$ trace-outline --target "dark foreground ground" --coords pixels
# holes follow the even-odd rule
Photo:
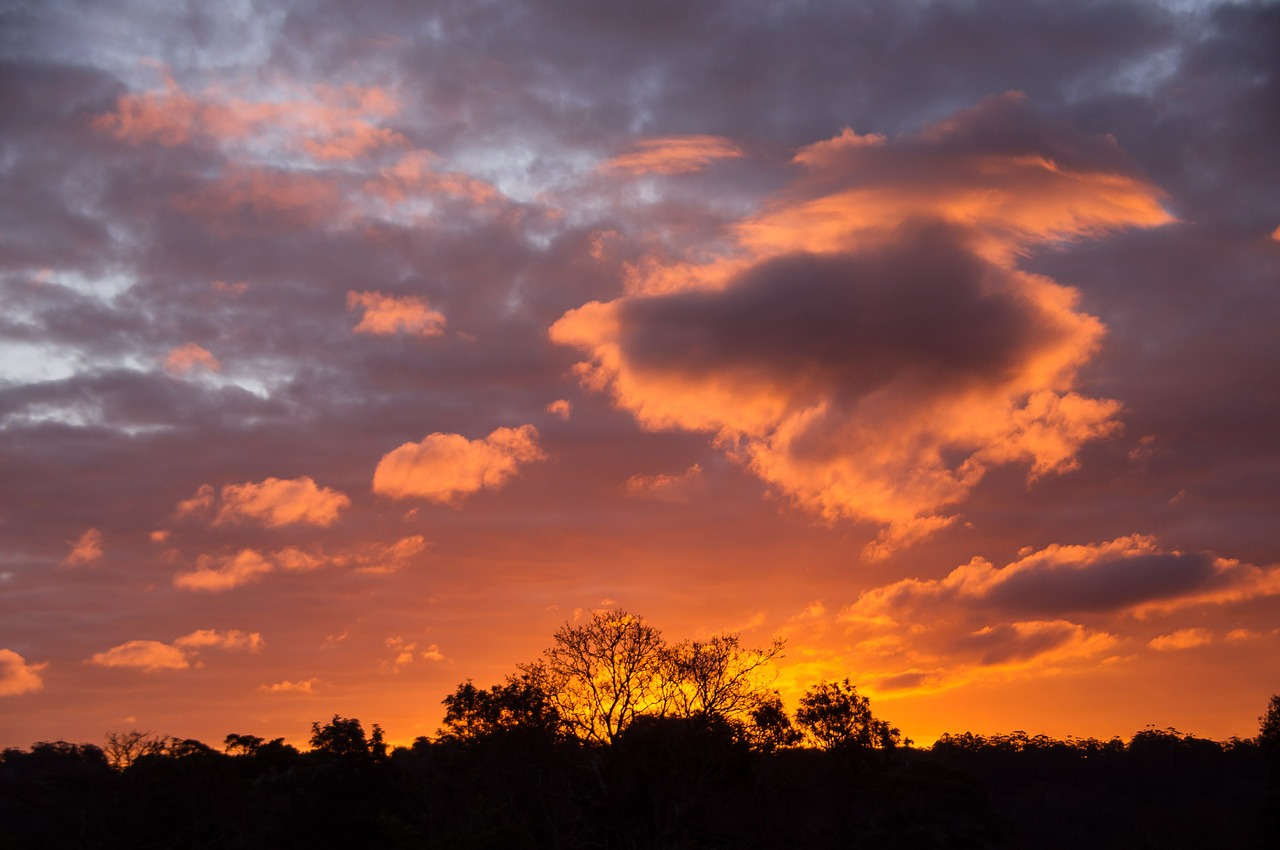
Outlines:
[[[1015,734],[988,739],[947,735],[931,748],[754,751],[717,724],[669,721],[638,722],[610,747],[592,747],[514,729],[468,740],[420,741],[388,753],[376,740],[301,752],[285,744],[244,737],[231,755],[194,741],[177,741],[122,768],[112,765],[99,747],[56,742],[5,752],[0,763],[0,848],[990,848],[1280,848],[1280,782],[1262,749],[1252,741],[1220,743],[1157,730],[1140,733],[1128,742],[1058,741]]]

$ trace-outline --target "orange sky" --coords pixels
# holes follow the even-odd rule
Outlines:
[[[755,4],[568,4],[490,9],[374,2],[355,18],[339,3],[146,15],[123,0],[87,11],[25,10],[0,41],[0,197],[0,620],[0,747],[57,739],[89,742],[130,727],[218,743],[230,731],[305,742],[311,722],[339,714],[381,724],[395,742],[436,731],[442,698],[467,678],[490,685],[539,653],[559,625],[616,605],[643,615],[672,641],[737,631],[749,646],[787,640],[775,683],[789,703],[816,681],[851,678],[881,714],[923,745],[945,731],[1126,737],[1150,724],[1217,738],[1248,737],[1280,679],[1280,393],[1280,166],[1271,154],[1280,66],[1267,40],[1280,30],[1276,5],[1138,2],[1049,12],[991,2],[755,10]]]

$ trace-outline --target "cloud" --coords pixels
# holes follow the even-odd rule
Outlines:
[[[530,424],[514,428],[497,428],[484,439],[470,440],[460,434],[432,433],[418,443],[406,443],[385,455],[376,466],[373,483],[373,492],[394,498],[421,498],[440,503],[455,503],[467,495],[483,489],[499,489],[517,473],[520,465],[544,459],[545,454],[538,445],[539,432]]]
[[[272,563],[255,550],[245,549],[235,555],[219,559],[205,555],[200,556],[195,570],[177,574],[173,582],[176,587],[191,590],[216,592],[231,589],[257,580],[273,568]]]
[[[259,632],[248,633],[238,630],[221,631],[205,629],[196,631],[173,640],[175,645],[183,648],[192,649],[211,647],[231,650],[244,649],[255,653],[260,652],[265,643]]]
[[[296,546],[289,546],[269,554],[251,549],[244,549],[231,556],[200,555],[195,570],[175,574],[173,582],[176,587],[193,591],[219,592],[233,589],[259,580],[268,573],[278,570],[294,573],[308,573],[326,566],[352,566],[360,573],[386,574],[398,571],[408,564],[412,558],[426,550],[428,545],[423,535],[410,535],[388,546],[366,545],[327,554],[318,549],[308,551]]]
[[[170,351],[166,356],[164,366],[167,371],[176,375],[186,374],[198,367],[214,372],[220,371],[221,365],[219,361],[210,351],[195,343],[187,343]]]
[[[349,497],[334,489],[319,487],[308,475],[295,479],[268,478],[260,482],[223,486],[221,493],[221,505],[215,521],[219,523],[244,520],[260,522],[267,527],[277,527],[297,523],[326,527],[336,522],[340,511],[351,504]]]
[[[670,175],[701,171],[714,160],[745,156],[740,148],[727,138],[705,135],[643,139],[634,143],[631,150],[610,159],[600,165],[600,171],[632,175],[653,174]]]
[[[274,694],[295,693],[309,696],[314,694],[316,686],[320,684],[319,678],[312,678],[307,680],[293,681],[287,680],[267,685],[262,685],[260,689],[265,692]]]
[[[1159,651],[1174,651],[1194,648],[1211,644],[1214,639],[1213,633],[1210,629],[1196,627],[1180,629],[1172,633],[1159,636],[1151,640],[1148,645],[1153,649]]]
[[[700,465],[695,464],[679,474],[633,475],[625,482],[624,488],[629,495],[651,498],[661,501],[685,503],[699,495],[703,488],[703,472]]]
[[[556,416],[561,419],[567,421],[570,419],[572,410],[570,402],[564,399],[558,399],[548,404],[545,409],[548,413]]]
[[[426,649],[420,650],[417,643],[408,641],[399,635],[386,638],[385,644],[392,653],[392,657],[382,663],[383,669],[399,672],[400,668],[406,665],[411,664],[417,659],[433,662],[440,662],[448,660],[437,644],[430,644]]]
[[[235,94],[233,87],[210,88],[192,93],[182,89],[167,68],[159,67],[163,89],[121,94],[113,111],[94,117],[93,128],[133,144],[156,143],[168,147],[191,144],[213,144],[238,155],[304,154],[319,162],[348,161],[363,157],[379,149],[407,144],[404,135],[378,124],[400,110],[394,98],[382,88],[374,87],[313,85],[308,87],[290,86],[284,91],[256,99]]]
[[[1137,616],[1196,605],[1217,604],[1280,594],[1280,569],[1258,567],[1215,557],[1208,553],[1164,550],[1153,536],[1131,535],[1096,545],[1054,545],[1028,553],[999,569],[978,557],[939,580],[906,579],[866,591],[840,614],[844,620],[887,623],[924,618],[929,611],[966,609],[1026,616],[1124,612]]]
[[[443,335],[446,322],[445,316],[440,312],[430,309],[425,299],[412,296],[396,297],[374,292],[360,292],[350,291],[347,296],[348,309],[364,308],[365,313],[353,330],[358,333],[381,335],[390,335],[400,332],[426,337]]]
[[[800,506],[826,517],[871,520],[882,528],[868,555],[883,555],[954,521],[948,510],[961,503],[992,466],[1026,464],[1029,480],[1074,469],[1081,445],[1116,433],[1121,403],[1076,392],[1077,374],[1098,349],[1105,328],[1097,318],[1079,310],[1077,291],[1014,265],[1027,246],[1170,221],[1156,189],[1136,175],[1113,140],[1079,135],[1038,118],[1019,97],[1009,94],[893,142],[848,131],[797,153],[798,178],[758,213],[738,223],[736,248],[707,260],[634,265],[626,297],[572,309],[551,327],[551,339],[589,355],[576,369],[585,387],[607,392],[645,428],[701,431]]]
[[[1183,649],[1212,642],[1214,634],[1204,627],[1184,628],[1153,638],[1141,635],[1143,621],[1158,614],[1280,595],[1280,567],[1261,568],[1203,553],[1164,549],[1152,536],[1133,535],[1102,543],[1083,545],[1055,545],[1023,552],[1017,560],[998,568],[978,557],[936,580],[904,579],[864,591],[855,602],[842,608],[836,617],[851,642],[848,663],[866,671],[882,690],[935,691],[989,676],[1008,676],[1019,670],[1049,673],[1087,661],[1107,660],[1123,642],[1138,638],[1155,650]]]
[[[399,571],[408,563],[410,559],[426,550],[427,546],[425,538],[421,535],[413,535],[401,539],[378,555],[372,562],[358,568],[359,572],[377,574],[387,574]]]
[[[393,166],[380,169],[377,176],[364,183],[363,190],[370,195],[380,199],[394,210],[405,212],[430,209],[432,200],[456,198],[464,199],[474,205],[482,205],[501,197],[501,193],[491,184],[461,172],[441,170],[437,167],[441,158],[429,151],[416,150],[405,153]]]
[[[189,668],[193,659],[204,649],[240,650],[258,653],[265,644],[259,632],[248,633],[237,630],[222,631],[202,629],[177,638],[171,644],[153,640],[131,640],[103,652],[94,654],[86,663],[113,668],[135,668],[147,673],[163,670],[177,670]],[[200,661],[195,666],[203,666]]]
[[[105,667],[135,668],[147,673],[162,670],[186,669],[190,666],[186,653],[179,647],[153,640],[131,640],[105,651],[95,654],[89,659],[89,663]]]
[[[70,553],[64,558],[64,563],[68,565],[79,565],[92,563],[100,559],[104,553],[102,535],[98,529],[87,529],[77,540],[69,542],[72,548]]]
[[[39,664],[29,664],[21,654],[9,649],[0,649],[0,696],[12,696],[39,690],[43,688],[43,681],[39,673],[48,666],[47,662]]]

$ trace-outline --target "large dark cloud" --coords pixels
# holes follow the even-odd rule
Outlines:
[[[637,370],[768,382],[803,407],[830,395],[850,402],[894,381],[963,393],[977,384],[1000,383],[1013,377],[1034,348],[1060,346],[1064,331],[1029,298],[1022,297],[1004,270],[988,264],[966,247],[964,237],[942,225],[913,224],[904,228],[888,246],[856,254],[796,254],[770,259],[752,268],[720,291],[692,291],[624,300],[618,312],[622,353]]]

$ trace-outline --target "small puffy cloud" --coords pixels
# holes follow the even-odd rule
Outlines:
[[[21,654],[9,649],[0,649],[0,696],[12,696],[39,690],[44,686],[40,673],[48,663],[30,664]]]
[[[170,531],[163,529],[158,529],[150,532],[149,537],[150,541],[157,543],[163,543],[167,542],[171,534]]]
[[[202,516],[211,512],[216,500],[216,491],[210,484],[202,484],[190,498],[180,501],[175,508],[174,515],[179,518]]]
[[[205,555],[198,558],[196,570],[177,574],[174,579],[174,586],[189,590],[214,592],[228,590],[255,581],[274,568],[272,563],[255,550],[245,549],[234,555],[222,559]]]
[[[1148,645],[1153,649],[1159,651],[1174,651],[1194,648],[1211,644],[1214,639],[1213,632],[1209,628],[1182,628],[1169,634],[1162,635],[1152,639]]]
[[[624,488],[629,495],[654,499],[669,502],[688,502],[701,492],[703,485],[703,472],[700,465],[695,464],[679,474],[633,475],[625,483]]]
[[[293,572],[309,572],[319,568],[326,563],[326,558],[318,554],[306,552],[297,547],[288,547],[275,553],[274,558],[275,565],[285,570]]]
[[[429,337],[443,334],[446,324],[446,318],[441,312],[431,309],[425,299],[414,296],[398,297],[370,291],[362,292],[350,291],[347,296],[347,309],[364,309],[362,320],[354,328],[354,332],[378,335],[389,335],[400,333]]]
[[[205,629],[196,631],[173,640],[176,646],[196,649],[210,647],[232,650],[244,649],[255,653],[260,652],[265,643],[259,632],[248,633],[238,630],[221,631]]]
[[[164,359],[164,368],[172,374],[179,375],[186,374],[198,368],[202,368],[212,372],[220,371],[221,367],[220,361],[208,350],[196,343],[188,343],[170,350]]]
[[[291,694],[314,695],[316,686],[321,683],[317,677],[305,680],[295,681],[286,680],[276,683],[261,686],[261,690],[267,693],[278,694]]]
[[[87,529],[76,541],[69,541],[72,549],[63,562],[68,565],[80,565],[92,563],[101,558],[104,552],[101,532],[97,529]]]
[[[131,640],[103,652],[94,654],[86,663],[105,667],[138,669],[145,673],[166,670],[188,669],[193,659],[204,649],[233,650],[259,652],[265,643],[258,632],[248,633],[238,630],[221,631],[208,629],[201,629],[175,639],[171,644],[153,640]],[[196,667],[203,665],[197,661]]]
[[[548,404],[545,411],[563,420],[569,420],[571,415],[571,403],[564,399],[559,399]]]
[[[632,149],[601,164],[600,171],[630,175],[653,174],[669,175],[701,171],[714,160],[740,157],[744,155],[739,147],[726,138],[706,135],[696,135],[644,139],[634,144]]]
[[[237,520],[258,521],[270,528],[297,523],[326,527],[336,521],[341,510],[351,504],[349,497],[339,491],[319,486],[307,475],[296,479],[267,478],[262,482],[223,486],[221,494],[221,505],[215,521],[220,523]]]
[[[419,653],[419,657],[423,660],[437,662],[447,660],[446,656],[441,652],[437,644],[430,644],[427,648]]]
[[[132,640],[102,652],[96,653],[89,659],[89,663],[105,667],[136,668],[148,673],[163,670],[187,669],[190,665],[186,653],[179,647],[153,640]]]
[[[374,492],[394,498],[421,498],[440,503],[455,503],[468,494],[484,489],[499,489],[517,473],[521,465],[546,458],[538,443],[539,434],[531,424],[515,428],[498,428],[483,439],[470,440],[460,434],[432,433],[417,443],[406,443],[385,455],[376,466],[373,482]]]

